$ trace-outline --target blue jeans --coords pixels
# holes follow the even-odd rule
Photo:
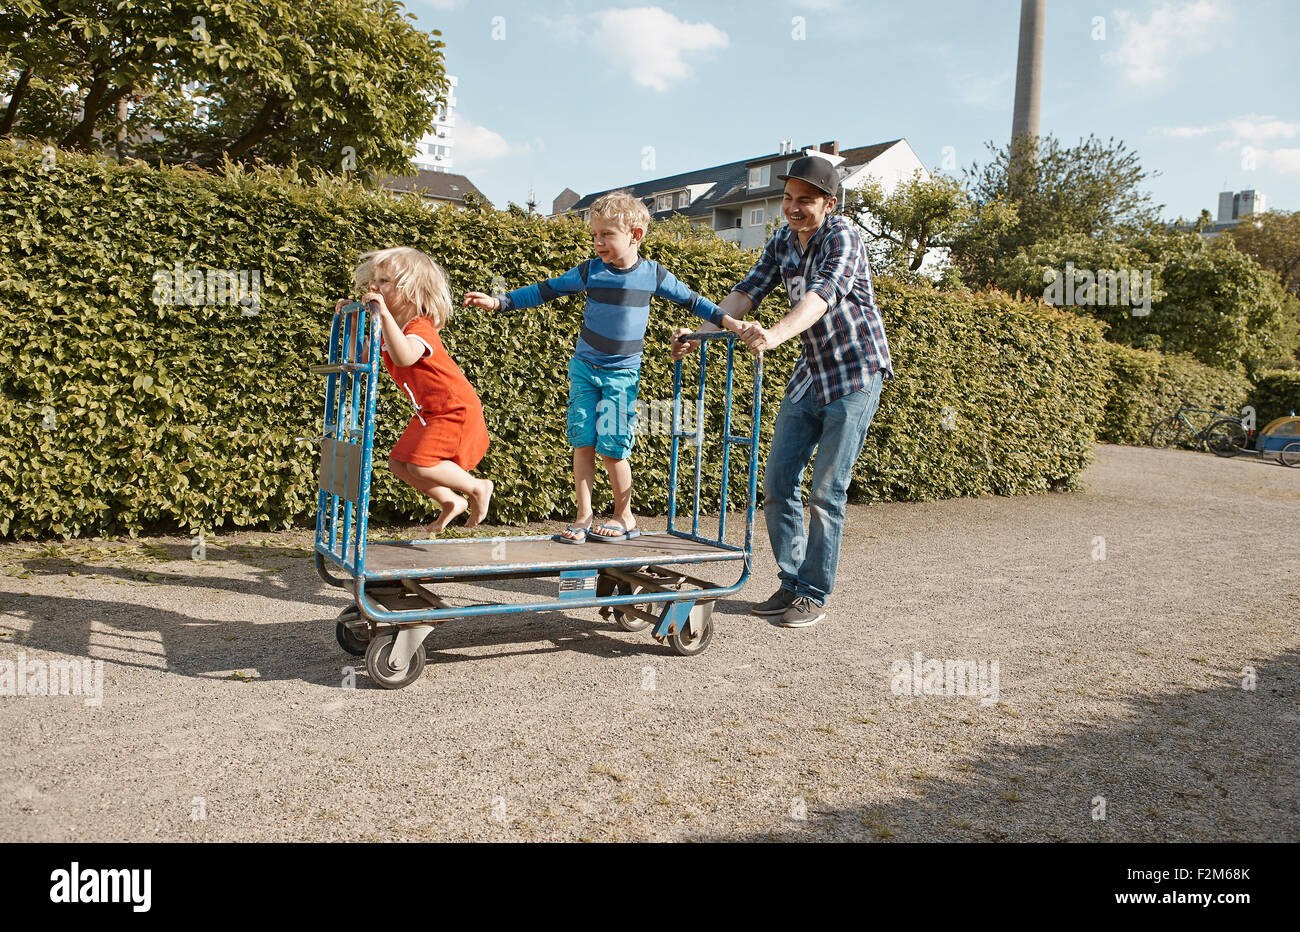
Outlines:
[[[854,466],[879,403],[882,377],[878,372],[869,378],[864,388],[822,406],[812,385],[799,401],[783,400],[778,414],[764,477],[764,513],[771,547],[779,567],[782,588],[824,605],[834,587],[848,490]],[[817,454],[812,477],[809,528],[805,539],[801,487],[803,475],[815,449]]]

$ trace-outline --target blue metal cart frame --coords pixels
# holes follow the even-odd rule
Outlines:
[[[336,638],[345,651],[364,656],[370,678],[385,688],[401,688],[419,677],[425,662],[424,639],[435,625],[454,618],[593,607],[628,631],[651,629],[652,636],[685,657],[702,652],[713,638],[712,603],[743,588],[751,571],[756,504],[763,356],[756,355],[749,435],[732,434],[732,399],[736,335],[725,331],[689,334],[682,338],[700,342],[694,430],[682,429],[683,365],[679,359],[674,368],[667,531],[645,532],[631,540],[569,545],[551,536],[488,537],[401,541],[367,541],[375,421],[381,363],[379,317],[357,302],[340,307],[332,322],[327,363],[310,369],[327,377],[314,561],[319,574],[328,583],[351,590],[355,601],[336,621]],[[724,341],[727,365],[722,430],[722,466],[717,537],[705,536],[700,527],[706,377],[709,341]],[[554,600],[451,606],[428,588],[438,582],[473,582],[558,576],[558,594]],[[748,449],[747,508],[743,548],[725,543],[730,456],[733,445]],[[678,528],[677,497],[680,446],[684,440],[696,446],[690,531]],[[732,586],[721,586],[683,572],[683,564],[741,561],[740,577]]]

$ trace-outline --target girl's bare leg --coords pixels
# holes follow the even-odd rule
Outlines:
[[[595,454],[594,447],[574,447],[573,460],[573,469],[577,513],[573,527],[590,528],[593,520],[592,496],[595,472]],[[566,530],[561,536],[571,540],[580,539],[577,535]]]
[[[411,464],[405,464],[409,473],[430,488],[440,486],[463,493],[470,499],[470,516],[465,525],[469,529],[481,523],[487,512],[494,486],[490,480],[475,478],[456,463],[449,460],[444,460],[433,466],[422,466]]]
[[[440,533],[453,520],[468,509],[468,502],[444,485],[432,484],[411,472],[411,465],[390,458],[389,467],[399,479],[435,501],[440,506],[440,513],[437,519],[425,526],[429,532],[435,534]]]

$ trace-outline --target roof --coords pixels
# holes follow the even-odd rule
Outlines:
[[[608,189],[584,196],[571,207],[570,211],[586,210],[599,196],[616,191],[626,191],[637,197],[648,198],[657,193],[677,190],[693,185],[712,183],[716,186],[724,186],[728,189],[747,178],[747,161],[738,161],[680,174]]]
[[[379,186],[385,190],[401,193],[418,194],[429,199],[450,201],[461,203],[466,193],[473,193],[487,202],[488,200],[466,176],[445,172],[421,170],[410,176],[380,176]]]
[[[710,214],[715,207],[723,207],[775,196],[783,190],[783,183],[773,173],[768,185],[758,189],[748,188],[748,171],[750,167],[800,157],[801,151],[787,154],[778,152],[698,170],[636,183],[587,195],[569,208],[570,212],[586,210],[599,197],[612,191],[624,190],[646,201],[656,194],[676,191],[693,185],[712,184],[712,188],[685,208],[651,212],[652,218],[658,219],[678,213],[691,217]],[[843,159],[838,168],[853,170],[868,163],[902,140],[895,140],[844,150],[838,153]]]

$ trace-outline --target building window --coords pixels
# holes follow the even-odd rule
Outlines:
[[[749,214],[749,224],[752,226],[756,226],[764,223],[764,210],[761,206],[757,208],[751,208]]]
[[[749,173],[748,186],[751,188],[760,188],[768,186],[770,182],[770,164],[758,167],[750,168]]]
[[[673,203],[673,198],[672,194],[657,195],[656,204],[656,211],[663,211],[672,209]]]
[[[689,204],[689,191],[683,191],[678,193],[678,199],[677,206],[680,208],[686,208]]]

